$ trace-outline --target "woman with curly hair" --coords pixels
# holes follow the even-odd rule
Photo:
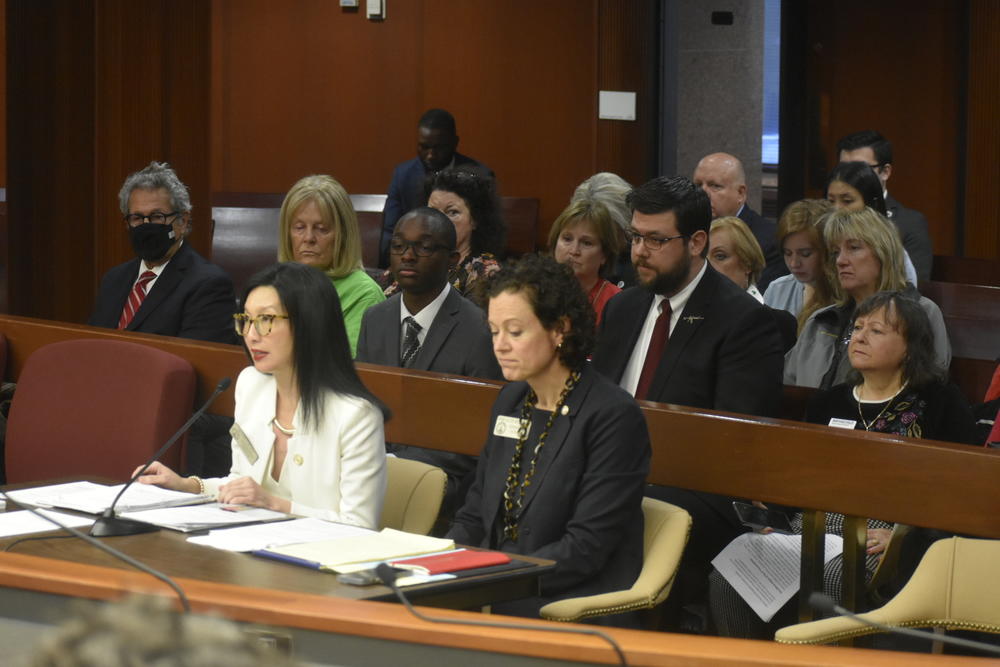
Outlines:
[[[594,342],[594,314],[571,269],[549,257],[530,255],[498,272],[486,287],[488,318],[495,353],[508,384],[503,388],[493,408],[487,436],[470,491],[448,534],[457,542],[553,560],[556,568],[541,580],[541,596],[492,606],[499,613],[536,616],[541,606],[553,600],[601,593],[631,587],[642,566],[643,534],[642,496],[649,465],[650,445],[645,420],[632,396],[590,368],[586,361]]]
[[[497,272],[500,268],[499,258],[504,248],[506,229],[502,216],[493,178],[483,171],[467,167],[445,169],[435,174],[428,182],[428,206],[442,211],[455,224],[459,259],[449,275],[449,282],[464,295],[468,295],[476,282]]]

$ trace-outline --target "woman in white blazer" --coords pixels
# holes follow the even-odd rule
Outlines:
[[[222,503],[243,504],[373,528],[377,525],[386,484],[383,419],[387,416],[384,406],[364,387],[353,365],[337,293],[328,279],[317,269],[291,262],[269,266],[251,278],[243,296],[244,312],[235,315],[235,326],[254,365],[242,371],[236,383],[231,472],[228,477],[203,480],[195,476],[181,477],[161,463],[154,463],[138,481],[194,493],[211,493]]]

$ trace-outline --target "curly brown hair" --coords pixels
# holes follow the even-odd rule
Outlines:
[[[529,254],[516,261],[508,263],[488,281],[485,292],[486,302],[504,292],[522,293],[531,305],[534,313],[547,331],[562,330],[568,322],[558,354],[560,362],[572,371],[580,369],[593,349],[595,341],[595,315],[571,268],[556,261],[548,255]]]

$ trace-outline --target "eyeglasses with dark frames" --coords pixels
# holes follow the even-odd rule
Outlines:
[[[416,255],[422,257],[427,257],[432,255],[439,250],[448,250],[447,246],[439,244],[435,244],[425,241],[420,241],[412,242],[394,238],[390,241],[389,248],[390,253],[397,255],[403,255],[411,247]]]
[[[237,335],[242,336],[246,336],[249,332],[249,325],[252,323],[260,336],[266,336],[270,334],[275,320],[280,319],[289,319],[289,316],[276,314],[263,314],[253,317],[245,313],[233,314],[234,325]]]
[[[659,251],[664,245],[673,240],[687,237],[690,235],[682,234],[673,236],[663,237],[652,235],[643,235],[632,229],[625,229],[625,235],[630,245],[635,246],[642,242],[646,249],[650,251]]]
[[[123,220],[131,227],[136,227],[142,224],[150,223],[157,224],[166,224],[172,218],[181,214],[180,210],[167,213],[155,212],[148,215],[143,215],[134,213],[123,216]]]

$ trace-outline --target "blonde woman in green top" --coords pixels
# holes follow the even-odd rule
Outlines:
[[[331,279],[339,297],[352,356],[356,354],[357,341],[364,312],[371,306],[385,300],[381,288],[362,268],[360,232],[356,215],[347,192],[339,182],[327,175],[312,175],[300,179],[288,192],[280,209],[278,261],[296,261],[321,270]]]

